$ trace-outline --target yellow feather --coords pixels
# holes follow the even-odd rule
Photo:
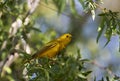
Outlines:
[[[46,57],[51,58],[57,55],[61,50],[65,48],[67,44],[71,41],[71,36],[72,38],[71,34],[63,34],[63,35],[56,39],[49,42],[44,46],[43,47],[41,50],[33,55],[32,58],[37,58]]]

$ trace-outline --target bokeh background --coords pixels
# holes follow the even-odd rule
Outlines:
[[[6,64],[7,60],[5,60],[9,57],[13,60],[10,64],[9,61],[5,70],[2,75],[3,75],[2,81],[10,80],[11,81],[21,81],[24,79],[17,79],[15,72],[19,72],[16,74],[21,76],[18,77],[22,77],[23,72],[22,72],[24,67],[20,68],[22,59],[20,58],[26,58],[23,53],[32,54],[39,50],[41,47],[43,45],[51,40],[56,38],[65,33],[69,33],[72,34],[72,41],[66,49],[65,54],[71,55],[75,57],[77,56],[76,54],[79,49],[82,59],[89,59],[90,61],[84,65],[87,69],[92,71],[87,77],[87,81],[93,81],[96,76],[96,81],[100,80],[104,77],[109,76],[112,81],[113,76],[120,76],[120,62],[119,41],[119,35],[114,35],[112,36],[110,41],[107,46],[103,47],[107,41],[103,33],[101,37],[100,38],[98,44],[96,41],[98,34],[98,28],[100,23],[100,19],[101,17],[97,15],[103,11],[99,8],[95,8],[95,15],[92,14],[88,12],[86,13],[83,7],[80,3],[79,0],[73,0],[75,4],[74,8],[75,7],[76,11],[70,7],[70,2],[72,2],[68,0],[64,0],[67,2],[62,6],[66,5],[65,8],[60,10],[52,0],[36,0],[36,4],[29,4],[31,3],[29,2],[33,0],[28,1],[20,0],[21,1],[13,0],[17,3],[13,3],[14,2],[10,0],[7,1],[5,7],[1,6],[0,17],[1,17],[0,24],[0,31],[2,32],[4,31],[8,33],[1,33],[1,38],[0,36],[1,41],[0,46],[1,44],[0,63],[0,67],[4,67],[1,65]],[[110,10],[119,12],[120,10],[119,5],[120,7],[120,1],[118,0],[112,1],[114,0],[102,0],[103,4],[99,3],[98,3],[100,7]],[[20,49],[20,54],[17,55],[13,58],[8,53],[14,53],[13,49],[12,48]],[[0,1],[1,5],[8,0],[2,0],[4,1]],[[5,41],[9,42],[6,45]],[[96,0],[92,0],[96,2],[98,1]],[[14,29],[12,31],[12,28],[16,28]],[[29,28],[29,27],[33,27],[34,28]],[[21,36],[21,32],[22,30],[22,34]],[[18,70],[14,70],[17,69],[18,67]],[[28,5],[27,7],[25,6]],[[10,43],[13,42],[15,43]],[[12,76],[10,75],[13,74]]]

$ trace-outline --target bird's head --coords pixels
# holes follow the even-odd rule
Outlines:
[[[67,45],[71,40],[72,39],[72,35],[68,33],[66,34],[64,34],[57,39],[65,45]]]

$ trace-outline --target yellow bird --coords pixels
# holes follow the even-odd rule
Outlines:
[[[58,38],[49,42],[47,44],[46,43],[44,47],[43,45],[43,47],[39,52],[35,53],[32,57],[32,59],[37,58],[46,57],[51,58],[57,55],[61,50],[65,48],[67,44],[71,41],[72,35],[67,33],[68,34],[64,34]]]

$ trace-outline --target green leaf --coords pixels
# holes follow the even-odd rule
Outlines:
[[[39,68],[44,71],[47,78],[47,81],[49,81],[49,74],[47,70],[41,67]]]
[[[84,9],[85,9],[85,7],[84,2],[86,1],[82,0],[79,0],[79,1]]]
[[[115,74],[114,80],[120,81],[120,77],[116,75]]]
[[[9,74],[13,73],[11,72],[13,71],[9,68],[11,67],[4,67],[4,70]]]
[[[84,73],[81,73],[85,76],[89,75],[92,71],[88,71]]]
[[[87,79],[85,78],[87,77],[82,74],[78,74],[79,77],[85,79]]]
[[[70,0],[71,2],[71,8],[70,8],[73,14],[76,15],[77,15],[77,12],[75,6],[75,1],[74,0]]]
[[[109,24],[112,22],[108,20],[110,19],[108,19],[106,17],[106,22],[107,28],[105,34],[106,39],[107,37],[107,42],[106,43],[104,46],[104,48],[107,44],[108,46],[108,44],[110,41],[112,34],[112,30],[111,26],[113,25]]]
[[[97,42],[98,44],[99,39],[101,36],[105,27],[105,23],[104,25],[105,21],[105,17],[102,17],[100,25],[98,29],[98,31]]]
[[[35,31],[40,32],[41,32],[41,30],[37,28],[33,27],[29,28]]]
[[[53,1],[58,9],[58,13],[62,13],[64,11],[66,4],[66,0],[53,0]]]
[[[108,76],[107,78],[106,76],[106,80],[109,81],[110,81]]]
[[[110,41],[111,40],[107,40],[107,41],[104,46],[105,48],[107,46]]]
[[[79,60],[81,58],[80,49],[78,49],[77,52],[78,56],[77,57]]]
[[[89,61],[89,59],[82,59],[79,61],[86,62],[84,61]]]

